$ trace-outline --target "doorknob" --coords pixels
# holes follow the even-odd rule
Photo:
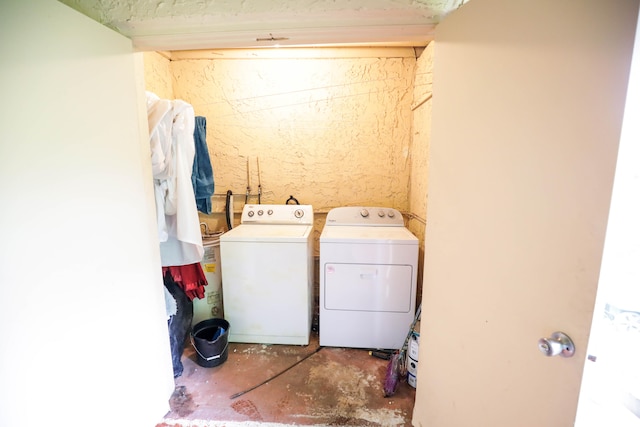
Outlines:
[[[563,357],[570,357],[574,355],[575,351],[575,347],[573,342],[570,337],[562,332],[554,332],[550,338],[541,338],[538,342],[538,348],[545,356],[554,356],[559,355]]]

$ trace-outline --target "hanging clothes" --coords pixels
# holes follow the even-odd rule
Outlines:
[[[192,105],[180,100],[163,100],[151,92],[147,92],[147,103],[152,167],[162,266],[173,266],[186,265],[201,262],[204,253],[198,215],[191,178],[195,153],[194,133],[195,123],[195,115]]]
[[[166,282],[169,274],[172,280],[181,288],[190,300],[197,298],[201,299],[204,298],[204,290],[208,283],[200,263],[189,264],[191,265],[163,267],[163,276]]]
[[[181,361],[181,358],[184,351],[186,339],[191,328],[193,317],[193,302],[185,293],[181,288],[179,284],[174,281],[170,273],[168,273],[163,276],[164,282],[164,288],[176,302],[176,312],[170,316],[167,323],[169,335],[170,348],[173,368],[174,379],[182,375],[184,367]]]
[[[194,159],[191,179],[196,201],[197,210],[205,214],[210,214],[212,210],[211,198],[214,192],[214,179],[213,172],[206,140],[206,118],[201,116],[195,116],[194,140],[195,146],[195,159]]]
[[[166,311],[167,319],[169,319],[177,313],[177,302],[176,300],[167,289],[165,286],[164,288],[165,305]]]

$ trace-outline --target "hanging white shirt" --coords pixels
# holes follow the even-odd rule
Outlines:
[[[147,102],[152,166],[162,266],[173,266],[186,265],[201,262],[204,252],[196,204],[191,179],[195,150],[193,135],[195,123],[195,115],[192,105],[180,100],[160,100],[155,94],[147,92]]]

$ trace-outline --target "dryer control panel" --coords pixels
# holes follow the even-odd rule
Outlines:
[[[325,226],[387,226],[395,226],[404,227],[404,220],[401,213],[396,209],[384,207],[337,207],[328,212]]]
[[[242,224],[280,224],[285,225],[290,224],[313,225],[313,209],[311,205],[300,205],[259,204],[255,205],[245,205],[242,212],[241,221]]]

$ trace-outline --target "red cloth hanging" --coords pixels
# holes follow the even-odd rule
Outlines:
[[[202,299],[204,298],[204,289],[208,284],[207,280],[200,263],[196,263],[187,265],[162,267],[163,275],[170,274],[172,278],[185,293],[191,301],[195,298]]]

